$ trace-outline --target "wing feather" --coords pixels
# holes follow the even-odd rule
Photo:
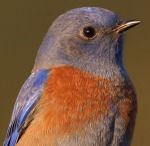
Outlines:
[[[38,69],[30,75],[30,76],[24,84],[21,89],[17,98],[12,115],[12,116],[8,129],[6,138],[4,144],[4,146],[15,146],[15,145],[30,121],[31,121],[31,117],[29,121],[27,118],[31,113],[40,97],[44,88],[45,83],[47,80],[50,70],[44,69]],[[22,124],[27,123],[24,125]]]

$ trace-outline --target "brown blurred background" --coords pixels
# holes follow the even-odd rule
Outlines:
[[[142,20],[142,24],[130,30],[126,33],[125,50],[125,56],[124,58],[125,64],[136,88],[138,96],[138,101],[139,105],[138,112],[136,127],[134,136],[132,146],[150,146],[150,92],[150,48],[149,46],[150,42],[149,38],[150,28],[150,1],[146,0],[77,0],[8,0],[0,0],[0,90],[1,94],[0,101],[0,145],[2,145],[10,118],[14,103],[21,86],[26,79],[29,75],[33,65],[36,53],[43,38],[48,29],[49,26],[56,17],[61,14],[67,10],[78,7],[87,6],[94,6],[103,7],[114,11],[118,14],[125,19],[137,19]]]

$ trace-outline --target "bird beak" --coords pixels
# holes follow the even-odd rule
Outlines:
[[[114,31],[118,33],[124,32],[125,31],[141,23],[141,21],[137,20],[128,20],[124,22],[118,26],[112,31]]]

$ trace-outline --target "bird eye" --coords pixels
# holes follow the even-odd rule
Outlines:
[[[92,27],[92,26],[88,26],[84,28],[83,29],[83,36],[87,38],[87,39],[91,39],[95,37],[96,36],[96,32],[95,28]]]

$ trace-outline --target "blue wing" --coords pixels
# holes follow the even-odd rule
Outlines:
[[[46,81],[49,75],[50,70],[42,69],[38,69],[37,71],[33,72],[24,84],[21,89],[17,98],[12,115],[12,116],[8,129],[6,138],[4,142],[4,146],[15,146],[18,140],[24,131],[25,129],[32,120],[32,116],[34,115],[28,116],[32,113],[35,113],[31,111],[33,111],[34,107],[39,99],[41,95]],[[29,117],[31,118],[28,118]]]

